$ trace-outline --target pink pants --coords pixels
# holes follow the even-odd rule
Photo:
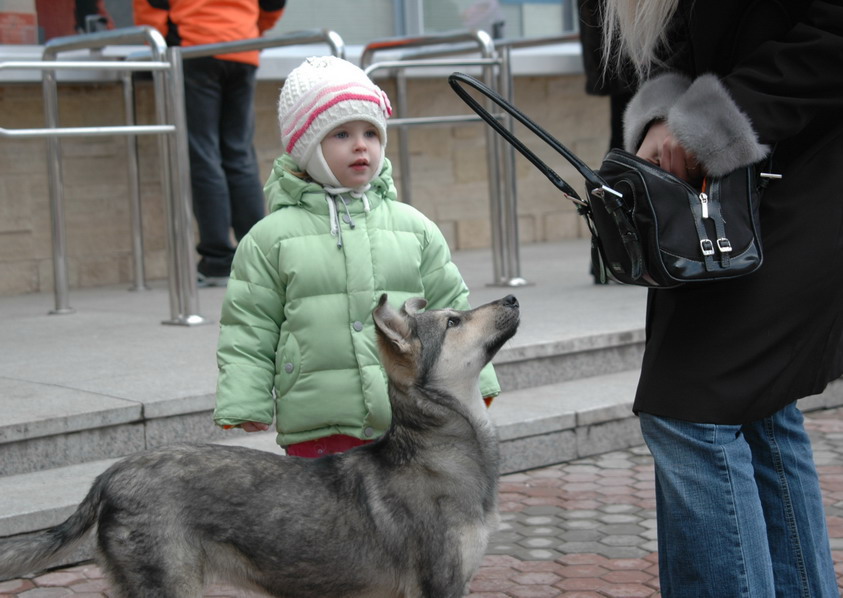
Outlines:
[[[310,458],[315,458],[330,454],[335,454],[344,452],[352,448],[373,442],[370,440],[363,440],[353,437],[345,435],[333,435],[324,438],[288,445],[286,448],[286,455]]]

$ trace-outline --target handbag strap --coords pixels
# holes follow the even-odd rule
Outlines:
[[[531,120],[519,110],[493,90],[476,79],[462,73],[455,72],[449,76],[448,80],[451,87],[467,105],[545,175],[551,183],[581,206],[587,205],[580,198],[572,187],[528,148],[494,116],[479,104],[460,84],[465,84],[477,90],[529,129],[547,144],[560,154],[594,187],[607,187],[605,181],[579,158],[551,135]]]
[[[462,82],[483,94],[525,126],[561,155],[585,178],[587,182],[603,199],[602,203],[613,220],[617,231],[630,262],[630,275],[633,280],[641,278],[645,272],[643,252],[641,241],[635,228],[623,210],[622,194],[610,188],[603,178],[557,140],[493,90],[474,78],[456,71],[448,77],[449,84],[461,99],[487,123],[545,175],[552,184],[562,191],[563,195],[575,203],[580,214],[586,217],[592,237],[592,244],[600,243],[597,228],[592,219],[591,204],[581,199],[572,187],[528,148],[494,116],[484,108],[461,86]],[[599,267],[601,279],[605,279],[608,266],[604,261],[600,251],[596,251],[600,258]]]

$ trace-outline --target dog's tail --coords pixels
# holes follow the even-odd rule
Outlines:
[[[55,527],[31,534],[0,539],[0,580],[13,578],[42,570],[57,562],[61,557],[71,551],[87,534],[97,521],[99,514],[102,494],[105,483],[104,476],[99,476],[85,498],[69,518]]]

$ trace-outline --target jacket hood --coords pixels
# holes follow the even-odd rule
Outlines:
[[[326,193],[324,187],[317,183],[300,178],[292,173],[304,170],[289,155],[285,153],[278,157],[274,162],[272,171],[264,187],[264,191],[267,201],[267,208],[270,213],[288,206],[300,206],[312,209],[316,208],[320,211],[327,211],[325,199]],[[397,194],[392,177],[392,170],[390,161],[385,158],[381,171],[370,183],[371,187],[366,193],[369,204],[373,207],[383,200],[397,201]]]

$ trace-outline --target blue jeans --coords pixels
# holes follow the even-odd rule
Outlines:
[[[698,424],[640,413],[641,430],[655,462],[660,583],[663,598],[839,598],[818,478],[801,412],[792,404],[771,416],[746,425]]]
[[[235,249],[232,236],[239,241],[265,213],[265,202],[253,140],[255,127],[255,111],[254,104],[256,67],[248,64],[207,57],[184,60],[183,65],[193,207],[199,235],[197,250],[200,255],[199,271],[206,276],[228,276]]]

